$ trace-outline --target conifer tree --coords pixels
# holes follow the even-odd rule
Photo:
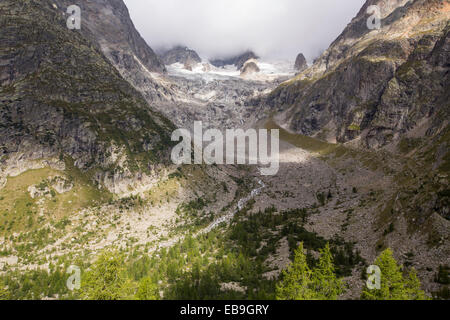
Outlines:
[[[316,267],[312,271],[308,266],[302,243],[295,252],[294,262],[283,273],[283,281],[277,287],[277,300],[335,300],[343,291],[344,287],[342,281],[336,277],[333,259],[328,243],[325,248],[320,250],[320,258]]]
[[[421,284],[416,272],[415,268],[412,268],[409,274],[409,278],[407,280],[406,286],[406,290],[407,298],[410,300],[428,300],[428,298],[425,294],[425,293],[421,288]]]
[[[392,249],[388,248],[379,255],[374,264],[380,268],[381,272],[381,288],[372,290],[366,287],[364,289],[361,298],[369,300],[421,300],[426,299],[425,293],[420,289],[420,282],[414,269],[410,271],[409,278],[404,279],[402,268],[397,262],[393,256]]]
[[[320,250],[321,255],[317,267],[313,271],[312,275],[313,289],[317,296],[317,299],[324,300],[336,300],[343,291],[344,286],[342,280],[337,278],[335,272],[335,267],[333,262],[333,258],[330,250],[329,243],[327,243],[324,249]]]
[[[298,249],[296,249],[293,263],[289,266],[287,270],[283,271],[283,281],[277,286],[276,293],[276,298],[279,300],[309,300],[314,299],[314,294],[310,288],[312,283],[311,276],[311,271],[307,263],[306,256],[304,253],[303,243],[301,243]]]
[[[82,279],[80,293],[81,298],[85,300],[126,300],[134,298],[135,285],[127,278],[124,263],[124,256],[114,251],[104,251],[98,258],[92,266],[90,270],[83,275]]]

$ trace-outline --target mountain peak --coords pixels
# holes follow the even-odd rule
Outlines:
[[[165,65],[170,65],[176,63],[180,63],[186,65],[192,66],[198,63],[203,62],[197,52],[185,46],[178,45],[168,50],[161,53],[160,56],[161,60],[163,61]]]
[[[91,39],[119,69],[132,62],[136,59],[144,66],[148,71],[160,73],[166,72],[164,65],[136,29],[131,19],[128,9],[122,0],[112,0],[108,1],[98,0],[81,0],[76,2],[82,11],[82,25],[81,32]],[[67,0],[54,0],[58,7],[65,11],[66,8],[73,4],[73,1]]]
[[[227,65],[232,65],[236,66],[237,70],[241,70],[245,63],[246,62],[251,59],[259,59],[259,58],[254,52],[249,50],[243,53],[223,59],[214,59],[210,61],[211,64],[216,67],[223,67]]]
[[[305,57],[301,52],[297,57],[295,63],[294,68],[297,72],[301,72],[305,70],[308,67],[307,62]]]

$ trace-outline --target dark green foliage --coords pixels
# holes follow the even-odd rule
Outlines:
[[[449,275],[450,267],[444,265],[440,265],[439,268],[437,275],[436,273],[435,282],[436,282],[440,284],[446,285],[450,284],[450,279]]]
[[[445,286],[446,287],[443,287],[439,290],[438,291],[433,293],[433,298],[437,300],[450,300],[450,291],[449,287]]]
[[[19,300],[30,300],[41,299],[45,297],[53,297],[57,295],[68,295],[69,291],[66,286],[67,274],[61,269],[56,269],[49,272],[42,270],[34,270],[26,272],[12,272],[0,278],[0,284],[3,283],[5,287],[8,287],[6,299]]]

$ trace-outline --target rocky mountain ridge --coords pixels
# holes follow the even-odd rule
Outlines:
[[[98,170],[94,175],[97,182],[112,191],[120,193],[127,189],[136,174],[155,174],[156,159],[169,159],[170,134],[173,124],[149,106],[140,93],[133,88],[119,73],[93,42],[78,31],[67,30],[65,18],[51,1],[21,1],[4,1],[0,4],[1,18],[5,26],[1,33],[2,43],[8,45],[0,49],[1,71],[1,87],[2,169],[6,175],[12,168],[19,166],[23,173],[32,162],[43,159],[56,159],[61,162],[68,156],[77,168],[84,170]]]
[[[370,214],[355,208],[356,215],[352,219],[353,233],[347,234],[365,247],[376,245],[378,249],[388,246],[397,250],[412,250],[413,242],[417,253],[427,251],[434,253],[414,266],[420,268],[429,261],[443,265],[448,264],[449,240],[449,221],[450,127],[449,82],[450,52],[450,2],[429,0],[397,1],[369,0],[343,32],[313,65],[294,78],[282,84],[264,99],[258,102],[261,112],[271,112],[276,123],[287,130],[287,134],[301,141],[307,136],[348,148],[324,156],[332,165],[360,157],[360,153],[381,155],[389,169],[384,169],[382,175],[391,181],[378,191],[374,183],[368,182],[372,194],[378,193],[383,194],[377,201]],[[366,26],[371,14],[366,11],[370,5],[378,5],[381,9],[381,28],[371,30]],[[357,231],[357,224],[363,229],[367,220],[373,220],[372,240],[368,242]],[[420,275],[431,280],[432,276],[422,268]],[[437,287],[432,280],[427,283],[432,289]],[[384,225],[385,231],[380,233],[380,223]],[[337,218],[339,214],[335,213],[328,216]]]
[[[449,6],[448,1],[418,1],[377,2],[368,1],[357,16],[323,55],[314,64],[295,79],[280,86],[267,100],[269,107],[282,111],[278,117],[281,124],[290,130],[312,136],[323,137],[329,141],[346,142],[358,139],[362,145],[372,148],[379,148],[396,140],[427,118],[437,132],[446,125],[444,120],[439,126],[436,121],[446,119],[436,115],[448,111],[448,32]],[[379,4],[383,11],[382,28],[378,30],[369,30],[365,24],[369,16],[365,11],[368,5]],[[412,79],[419,78],[423,85]],[[400,92],[413,93],[404,95]]]
[[[111,0],[107,1],[97,0],[83,0],[76,2],[81,10],[81,32],[93,42],[97,44],[102,51],[113,64],[119,69],[125,66],[129,67],[133,64],[142,64],[148,71],[162,73],[166,71],[163,63],[159,59],[153,50],[147,44],[136,29],[132,21],[125,3],[121,0]],[[56,0],[52,2],[68,17],[66,10],[73,2],[66,0]]]
[[[152,49],[139,34],[134,25],[131,19],[127,8],[123,0],[114,0],[110,1],[94,0],[92,1],[82,0],[77,3],[81,10],[81,28],[80,32],[96,46],[108,59],[127,81],[143,94],[146,100],[151,104],[155,102],[171,100],[173,93],[170,88],[162,85],[158,78],[166,73],[166,69],[164,64]],[[66,12],[67,8],[74,3],[68,0],[56,0],[52,2],[66,20],[69,16]]]
[[[165,65],[170,65],[178,62],[184,65],[194,65],[203,61],[195,51],[184,46],[177,46],[169,50],[165,51],[160,54],[161,59]]]
[[[223,67],[228,65],[232,65],[236,66],[237,70],[241,70],[245,63],[246,62],[250,59],[259,59],[259,58],[255,53],[251,51],[247,51],[247,52],[228,58],[222,59],[216,59],[210,60],[211,64],[217,67]]]

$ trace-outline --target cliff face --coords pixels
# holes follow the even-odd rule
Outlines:
[[[322,74],[332,69],[347,58],[358,53],[366,45],[363,40],[368,39],[373,39],[378,35],[382,35],[387,36],[388,33],[394,37],[398,34],[399,29],[394,33],[390,26],[394,22],[398,23],[404,13],[408,8],[410,0],[367,0],[358,13],[352,20],[338,37],[322,55],[315,62],[308,74]],[[373,12],[368,12],[368,7],[375,5],[380,9],[381,27],[381,33],[375,32],[368,28],[367,23]]]
[[[84,37],[88,39],[102,52],[126,80],[143,94],[146,100],[150,103],[170,100],[173,94],[170,89],[166,87],[158,80],[161,74],[165,74],[166,70],[163,63],[140,35],[136,29],[131,19],[127,8],[122,0],[113,0],[109,1],[101,0],[83,0],[76,2],[81,10],[81,30],[79,31]],[[67,8],[74,3],[69,0],[58,0],[53,2],[66,20],[68,17]]]
[[[8,0],[0,2],[0,41],[2,45],[0,49],[0,141],[3,178],[13,166],[19,171],[27,170],[27,163],[42,159],[54,159],[61,161],[68,158],[73,159],[75,166],[81,169],[96,171],[96,179],[114,192],[118,183],[139,173],[151,174],[154,167],[161,163],[168,162],[168,156],[172,124],[158,113],[151,109],[141,94],[124,79],[93,42],[81,32],[68,30],[65,18],[51,1]]]
[[[81,0],[76,3],[81,8],[82,26],[81,32],[91,39],[93,42],[97,43],[107,57],[118,67],[129,67],[133,64],[140,63],[149,71],[163,73],[165,69],[164,65],[157,56],[140,35],[136,29],[131,19],[127,8],[122,0],[111,0],[107,1],[103,0]],[[73,4],[74,1],[62,0],[53,1],[61,11],[65,12],[67,7]]]
[[[320,137],[331,141],[346,142],[358,139],[360,145],[371,148],[379,148],[399,140],[410,131],[419,126],[426,126],[428,135],[432,135],[442,131],[448,123],[449,97],[449,29],[450,7],[449,2],[436,0],[392,1],[371,0],[366,3],[358,14],[330,47],[313,65],[293,80],[283,84],[268,97],[266,104],[271,108],[279,111],[278,120],[282,125],[293,131],[307,135]],[[369,6],[375,4],[381,8],[381,30],[370,30],[367,26],[367,19],[371,16],[365,12]]]

